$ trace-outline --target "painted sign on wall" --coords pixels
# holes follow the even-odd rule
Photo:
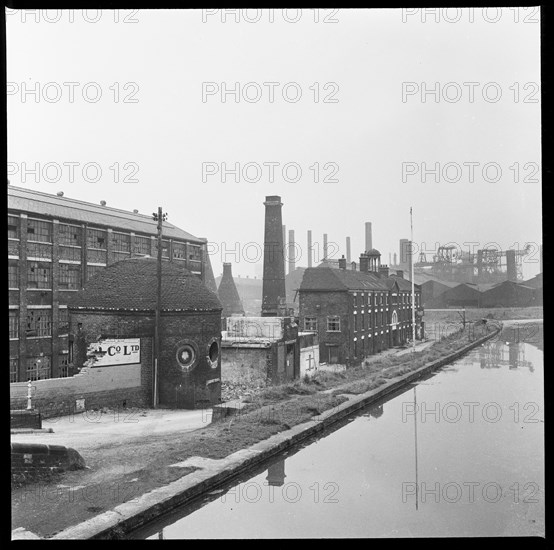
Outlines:
[[[140,338],[127,338],[125,339],[102,339],[89,345],[87,352],[87,366],[96,367],[132,364],[140,363]]]

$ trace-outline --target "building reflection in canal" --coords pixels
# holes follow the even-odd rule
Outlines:
[[[544,432],[542,414],[544,407],[542,325],[537,332],[531,327],[518,330],[507,324],[499,337],[479,347],[460,360],[418,380],[416,384],[402,389],[355,415],[339,422],[329,430],[278,456],[270,463],[249,472],[225,486],[137,531],[132,538],[161,538],[184,539],[207,538],[494,536],[544,535]],[[417,413],[402,421],[407,402]],[[466,402],[474,404],[474,419],[468,420]],[[458,409],[462,412],[461,420],[453,422],[451,415]],[[475,498],[470,500],[466,487],[475,487]],[[497,501],[493,492],[485,492],[491,488],[503,491]],[[498,419],[486,415],[495,409],[501,413]],[[331,489],[335,498],[326,500]]]

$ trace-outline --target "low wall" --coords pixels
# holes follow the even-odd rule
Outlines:
[[[86,368],[73,377],[38,380],[32,382],[32,406],[45,418],[70,414],[80,411],[103,407],[143,407],[149,405],[150,397],[147,390],[147,381],[143,380],[140,364],[132,364],[106,367]],[[11,410],[20,409],[25,409],[27,405],[27,383],[10,383],[10,406]]]
[[[11,471],[12,481],[21,483],[49,477],[53,472],[58,471],[81,469],[85,468],[85,461],[76,450],[64,446],[56,445],[35,444],[23,443],[11,443]]]
[[[319,363],[319,344],[314,345],[300,349],[300,377],[302,378],[306,375],[311,376],[318,371]]]
[[[10,429],[42,429],[42,420],[40,412],[33,410],[10,410]]]
[[[272,352],[271,347],[250,348],[248,347],[224,347],[222,353],[221,365],[222,381],[234,384],[241,384],[258,386],[265,386],[268,382],[268,359],[270,365],[270,360]]]

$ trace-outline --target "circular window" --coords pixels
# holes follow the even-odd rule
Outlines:
[[[218,363],[219,353],[219,345],[216,339],[209,345],[208,354],[210,364],[212,368],[216,368]]]
[[[195,366],[197,358],[197,354],[193,345],[189,343],[183,343],[178,346],[176,353],[176,359],[178,363],[183,370],[191,370]]]

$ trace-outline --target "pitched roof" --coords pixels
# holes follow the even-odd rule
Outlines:
[[[68,305],[70,309],[126,311],[155,311],[157,294],[157,260],[152,258],[140,258],[123,260],[110,265],[99,272],[88,281],[83,289],[71,296]],[[173,262],[165,261],[162,264],[162,283],[161,306],[162,311],[221,311],[222,307],[217,295],[207,289],[199,278],[183,267]]]
[[[543,285],[543,273],[539,273],[534,277],[523,282],[524,285],[530,286],[534,288],[541,288]]]
[[[151,215],[136,213],[73,199],[8,185],[8,209],[66,220],[119,229],[152,235],[157,235],[157,223],[153,220]],[[167,222],[164,222],[163,231],[164,237],[181,239],[200,244],[205,241]]]
[[[395,277],[381,278],[377,275],[371,272],[364,272],[323,267],[306,268],[299,291],[346,291],[351,290],[355,291],[374,290],[389,290],[396,281],[402,290],[411,290],[411,282],[399,277]],[[418,291],[419,285],[415,285]]]

